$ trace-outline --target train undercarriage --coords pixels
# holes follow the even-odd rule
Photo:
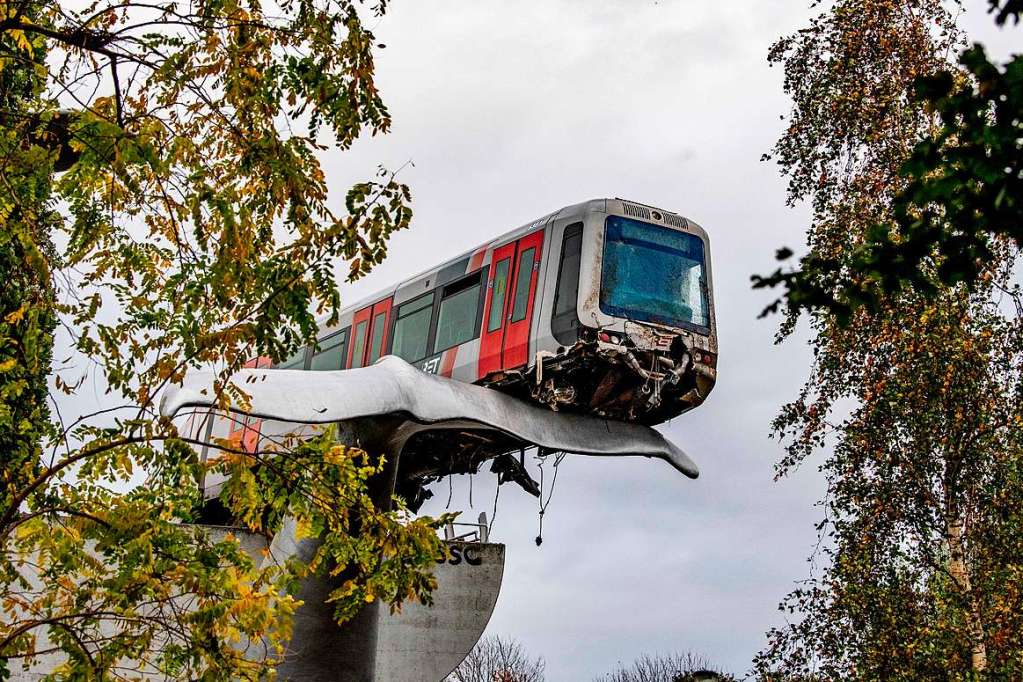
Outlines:
[[[572,347],[559,354],[539,353],[531,371],[492,375],[488,383],[491,387],[556,411],[593,415],[616,420],[655,425],[689,410],[703,402],[706,390],[714,383],[714,369],[696,360],[681,338],[676,336],[665,350],[640,349],[623,336],[613,337],[587,329],[587,333]],[[702,373],[706,380],[699,381]]]
[[[494,373],[484,383],[494,389],[555,411],[651,425],[661,423],[701,404],[714,381],[713,356],[687,347],[681,337],[675,336],[665,350],[642,350],[625,342],[626,336],[600,338],[598,333],[587,329],[577,343],[558,354],[540,354],[529,371]],[[498,432],[467,429],[455,433],[426,433],[413,437],[406,446],[409,457],[403,457],[401,483],[396,491],[414,511],[432,494],[428,488],[449,474],[476,474],[490,460],[490,470],[497,474],[501,483],[514,482],[532,495],[539,495],[538,483],[527,472],[521,443]]]

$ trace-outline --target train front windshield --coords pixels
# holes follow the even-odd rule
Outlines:
[[[709,333],[709,307],[707,297],[705,256],[703,241],[695,235],[618,216],[610,216],[606,221],[599,308],[605,313],[622,318],[651,322]]]

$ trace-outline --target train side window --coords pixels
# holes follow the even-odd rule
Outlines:
[[[392,337],[392,353],[411,363],[422,359],[427,356],[430,325],[434,300],[433,292],[406,303],[398,307]]]
[[[317,371],[326,371],[342,369],[347,358],[347,348],[348,330],[346,329],[318,341],[319,350],[313,355],[310,365],[310,370]]]
[[[435,352],[439,352],[473,339],[478,334],[477,323],[479,315],[482,272],[477,272],[474,276],[468,277],[445,287],[439,308],[435,344]]]
[[[293,355],[275,367],[277,369],[304,369],[307,349],[303,347]]]
[[[565,229],[562,246],[551,328],[555,339],[563,345],[570,345],[578,340],[579,319],[576,311],[581,263],[582,223],[575,223]]]
[[[356,325],[354,333],[353,342],[352,368],[358,368],[363,366],[364,351],[365,351],[368,320],[363,320]]]
[[[536,249],[531,247],[522,254],[516,276],[511,322],[517,322],[525,319],[526,315],[534,257]]]
[[[386,325],[387,311],[382,311],[375,316],[373,320],[373,329],[368,364],[372,364],[378,360],[382,353],[383,347],[383,341],[386,330]]]
[[[493,332],[500,328],[503,323],[504,313],[508,287],[508,280],[511,258],[506,258],[497,263],[493,280],[493,288],[489,313],[487,331]]]

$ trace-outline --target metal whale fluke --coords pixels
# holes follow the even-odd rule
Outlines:
[[[385,356],[368,368],[312,372],[300,370],[242,369],[233,376],[231,381],[250,397],[250,410],[232,410],[256,417],[300,424],[322,424],[396,415],[416,424],[442,427],[445,423],[477,425],[499,431],[515,439],[553,451],[592,456],[641,456],[661,459],[689,478],[698,478],[698,467],[686,453],[648,426],[581,415],[560,413],[534,406],[496,390],[424,373],[396,356]],[[161,398],[160,413],[170,418],[188,408],[214,408],[214,372],[193,372],[188,374],[181,385],[168,388]]]

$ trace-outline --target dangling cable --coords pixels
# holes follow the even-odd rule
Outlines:
[[[496,516],[500,491],[500,483],[496,488],[493,511],[490,521],[488,525],[488,539],[491,534]]]
[[[545,512],[545,508],[543,504],[544,470],[543,465],[544,461],[542,456],[538,454],[538,468],[540,475],[540,494],[538,497],[538,505],[539,509],[538,518],[538,534],[535,539],[536,546],[541,546],[543,541],[542,537],[543,521],[543,517]]]
[[[544,473],[543,464],[546,457],[551,453],[538,454],[539,463],[538,466],[540,473],[540,484],[541,494],[538,499],[539,508],[538,519],[538,533],[535,542],[538,547],[542,545],[543,521],[546,510],[552,499],[556,482],[559,467],[565,456],[565,452],[556,455],[553,466],[554,470],[551,487],[546,502],[544,502],[542,493],[543,489]]]

